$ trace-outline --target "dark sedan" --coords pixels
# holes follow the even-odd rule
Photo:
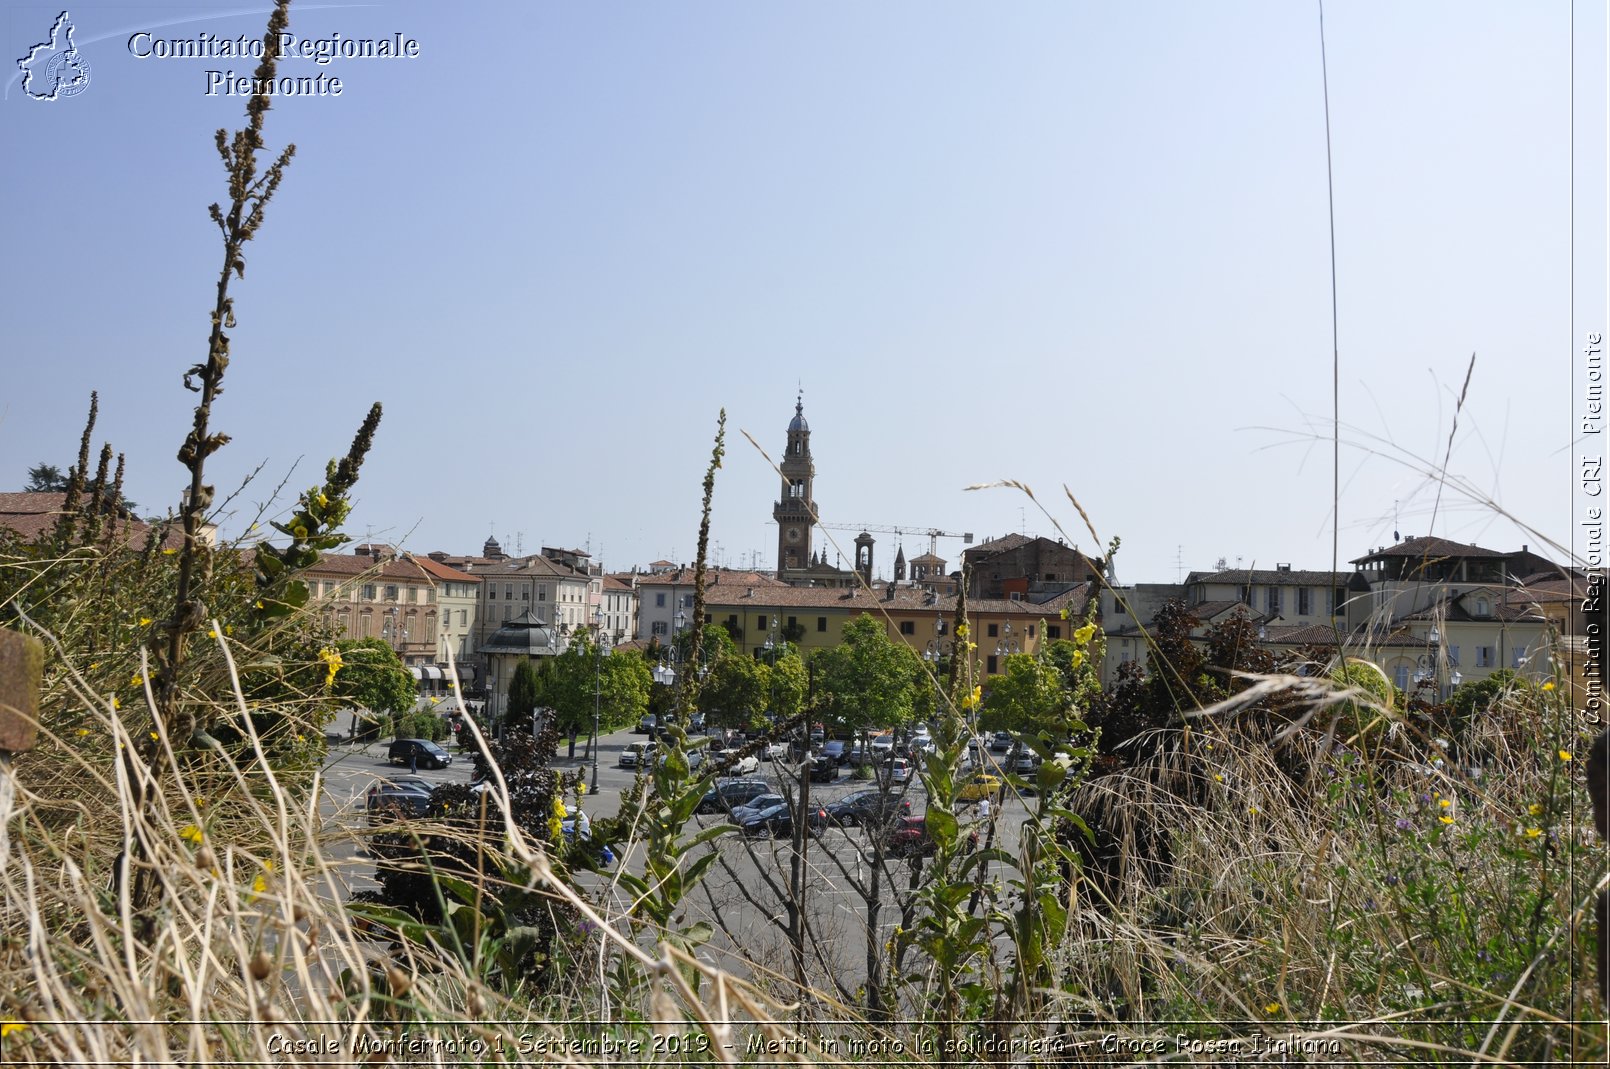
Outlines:
[[[853,793],[826,805],[824,811],[828,820],[833,823],[846,826],[873,825],[884,825],[890,823],[896,815],[904,815],[910,812],[910,802],[898,795],[875,789],[870,789]]]
[[[423,816],[427,813],[434,785],[420,777],[399,777],[391,779],[376,780],[369,788],[366,797],[367,820],[372,825],[387,822],[391,820]]]
[[[764,810],[760,810],[739,826],[744,835],[754,837],[770,835],[775,838],[790,837],[794,831],[794,820],[788,803],[784,802]],[[827,820],[825,810],[817,809],[812,814],[807,826],[818,828],[824,826]]]
[[[773,786],[764,780],[754,779],[729,780],[711,787],[696,806],[695,812],[703,814],[725,812],[748,803],[757,798],[773,791]]]

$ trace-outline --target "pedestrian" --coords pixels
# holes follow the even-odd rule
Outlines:
[[[991,811],[991,802],[987,795],[980,799],[978,806],[978,819],[981,824],[987,824],[989,820]]]
[[[417,773],[418,747],[414,744],[410,744],[409,749],[409,768],[411,773]]]

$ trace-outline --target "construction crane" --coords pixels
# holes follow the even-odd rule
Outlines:
[[[924,527],[879,525],[867,524],[863,525],[828,523],[817,523],[818,527],[829,530],[891,534],[902,536],[908,534],[926,536],[929,541],[929,555],[936,555],[937,541],[941,538],[959,538],[970,546],[974,540],[973,532],[955,533]]]

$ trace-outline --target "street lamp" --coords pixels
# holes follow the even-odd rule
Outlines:
[[[1013,637],[1012,625],[1008,621],[1003,627],[1002,635],[995,648],[995,654],[999,656],[1019,653],[1022,647]]]
[[[596,795],[599,779],[598,756],[597,748],[600,728],[601,696],[601,669],[602,657],[608,640],[604,633],[602,624],[603,616],[601,606],[595,613],[595,706],[592,736],[589,746],[592,762],[592,779],[591,790]]]

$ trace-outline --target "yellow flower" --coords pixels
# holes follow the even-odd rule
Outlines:
[[[434,705],[440,703],[440,698],[433,695],[430,699],[430,704]]]
[[[1547,681],[1542,685],[1542,689],[1546,692],[1551,691],[1555,689],[1555,683],[1552,681]]]
[[[557,841],[560,837],[562,833],[562,823],[560,818],[556,816],[551,818],[548,823],[549,840]]]
[[[1077,649],[1073,652],[1072,663],[1074,668],[1082,667],[1088,657],[1083,649]]]
[[[955,634],[958,639],[965,639],[969,633],[969,626],[964,622],[957,625],[955,629]]]
[[[12,1019],[8,1018],[0,1021],[0,1038],[19,1032],[26,1028],[26,1024]]]
[[[261,894],[267,892],[267,881],[265,875],[260,874],[253,880],[252,891],[256,894]]]
[[[293,527],[292,532],[295,538],[299,540],[306,540],[309,534],[308,529],[305,525],[298,524]]]
[[[204,837],[202,832],[196,825],[187,825],[180,829],[179,834],[180,838],[193,843],[200,844]]]
[[[119,698],[115,695],[113,695],[111,701],[113,709],[117,710],[121,709],[121,703]],[[87,733],[87,731],[83,733]]]
[[[209,629],[206,636],[210,639],[215,639],[219,636],[215,629]]]
[[[1571,752],[1564,749],[1558,751],[1559,759],[1563,762],[1570,762],[1573,758]]]
[[[963,697],[962,702],[962,707],[969,710],[977,708],[981,702],[982,694],[981,685],[975,685],[971,693]]]
[[[1452,803],[1450,799],[1443,798],[1438,801],[1439,807],[1446,809],[1451,807]]]
[[[1264,1008],[1266,1014],[1273,1015],[1281,1011],[1281,1005],[1278,1001],[1267,1003]]]
[[[224,630],[225,635],[232,635],[233,631],[232,625],[226,624]]]
[[[319,649],[318,658],[327,665],[326,689],[332,686],[338,671],[344,666],[340,651],[332,646]]]
[[[576,789],[578,797],[584,797],[588,792],[588,786],[586,782],[578,782]]]
[[[140,617],[138,623],[140,627],[147,627],[151,625],[153,621],[151,617]]]
[[[81,728],[76,731],[77,736],[82,737],[88,736],[90,733],[90,729],[86,728]],[[115,705],[116,700],[114,697],[114,709]]]
[[[298,734],[295,736],[295,740],[297,743],[301,743],[305,741],[305,736],[302,734]]]
[[[552,805],[552,812],[555,819],[563,819],[568,815],[568,811],[564,803],[561,798],[555,796]]]
[[[1257,815],[1260,811],[1258,807],[1254,805],[1255,806],[1249,806],[1248,812],[1252,815]]]
[[[1525,835],[1529,838],[1536,838],[1542,835],[1541,829],[1534,827],[1525,829]]]
[[[151,740],[156,741],[160,741],[160,738],[157,732],[153,731],[149,733]]]
[[[163,555],[175,555],[178,549],[170,547],[171,548],[164,548],[162,551]]]
[[[144,681],[144,677],[140,674],[136,673],[131,677],[130,684],[132,686],[138,687],[143,685]]]
[[[327,495],[321,492],[316,495],[315,500],[318,505],[322,508],[328,505],[328,500]]]
[[[1086,645],[1091,641],[1096,629],[1094,624],[1087,624],[1073,631],[1074,640],[1081,645]]]
[[[1455,818],[1445,814],[1438,817],[1440,822],[1446,825],[1451,825],[1455,823]]]
[[[1544,810],[1543,804],[1538,803],[1533,803],[1528,806],[1528,815],[1537,816],[1542,814]]]
[[[1213,777],[1216,782],[1223,782],[1223,778],[1222,774],[1215,773]]]

